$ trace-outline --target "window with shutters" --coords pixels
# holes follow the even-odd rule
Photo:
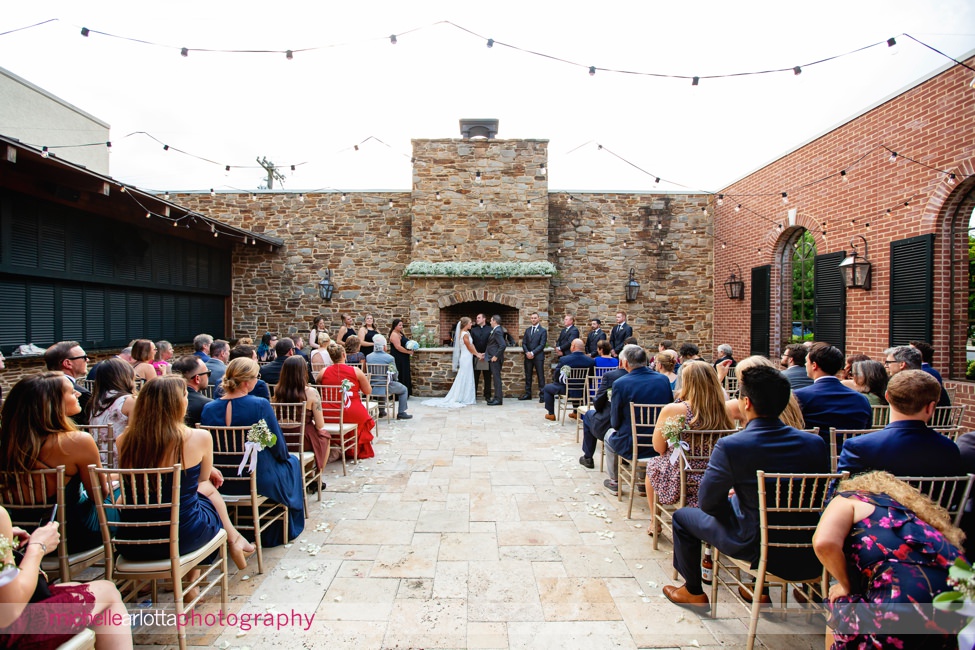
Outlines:
[[[891,242],[890,247],[891,272],[889,346],[908,345],[910,340],[932,341],[933,285],[933,262],[934,234],[929,234]]]

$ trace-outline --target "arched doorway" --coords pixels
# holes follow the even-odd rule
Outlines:
[[[814,338],[815,316],[815,269],[816,247],[814,236],[803,227],[795,227],[783,244],[780,259],[782,308],[780,312],[784,317],[781,324],[780,340],[786,343],[800,343]]]

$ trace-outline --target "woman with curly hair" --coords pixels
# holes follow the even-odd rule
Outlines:
[[[645,482],[648,502],[652,505],[655,492],[659,503],[666,504],[676,504],[680,497],[680,465],[672,460],[671,456],[677,447],[670,448],[664,433],[669,421],[684,417],[686,429],[707,430],[725,430],[734,428],[724,408],[724,393],[714,368],[706,362],[693,361],[686,363],[682,372],[682,387],[677,401],[664,407],[657,416],[653,437],[653,448],[659,455],[648,461]],[[687,479],[687,506],[696,508],[698,487],[702,473],[691,473]],[[694,459],[690,464],[693,469],[704,470],[708,461]],[[693,449],[692,453],[699,456],[710,453],[710,449]],[[655,534],[652,522],[647,534]]]
[[[947,512],[915,489],[886,472],[870,472],[839,483],[839,490],[824,511],[813,539],[814,550],[823,565],[836,580],[829,590],[827,606],[834,650],[850,648],[901,648],[918,647],[931,648],[957,648],[956,635],[962,619],[931,607],[933,596],[948,589],[948,567],[961,555],[962,531],[953,526]]]

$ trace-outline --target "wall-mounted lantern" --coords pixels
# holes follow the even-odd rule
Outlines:
[[[871,290],[871,264],[867,257],[868,253],[867,241],[860,235],[856,235],[849,241],[853,252],[838,265],[843,279],[844,285],[847,289],[860,288],[867,290]],[[864,250],[863,257],[859,256],[855,240],[858,236],[862,240]]]
[[[632,267],[629,271],[629,275],[628,280],[625,285],[625,296],[627,302],[635,302],[639,296],[640,285],[635,278],[635,272]]]
[[[728,298],[732,300],[744,300],[744,284],[742,272],[740,267],[737,263],[733,263],[739,273],[736,275],[733,267],[728,280],[723,284]]]
[[[322,300],[327,301],[331,300],[336,286],[331,282],[331,273],[330,269],[325,269],[325,276],[318,284],[319,295]]]

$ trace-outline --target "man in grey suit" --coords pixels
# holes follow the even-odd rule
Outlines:
[[[780,362],[784,369],[783,373],[788,379],[791,385],[792,390],[796,390],[812,385],[813,381],[807,374],[805,366],[805,362],[808,351],[806,347],[801,344],[789,344],[784,350]]]
[[[518,400],[531,400],[533,374],[537,378],[540,392],[544,385],[543,373],[544,363],[544,350],[547,340],[547,330],[540,325],[540,317],[536,312],[532,312],[529,316],[532,325],[526,329],[522,341],[522,347],[524,352],[525,392]]]
[[[485,356],[489,358],[490,370],[492,376],[494,391],[494,398],[488,401],[486,405],[501,405],[503,401],[503,389],[501,375],[501,371],[504,360],[504,351],[506,347],[503,328],[501,326],[501,316],[493,315],[490,321],[491,329],[485,351]]]
[[[218,386],[222,380],[226,369],[226,364],[229,360],[230,352],[230,344],[225,340],[218,339],[213,341],[210,347],[210,359],[205,363],[211,374],[209,378],[209,385]]]

